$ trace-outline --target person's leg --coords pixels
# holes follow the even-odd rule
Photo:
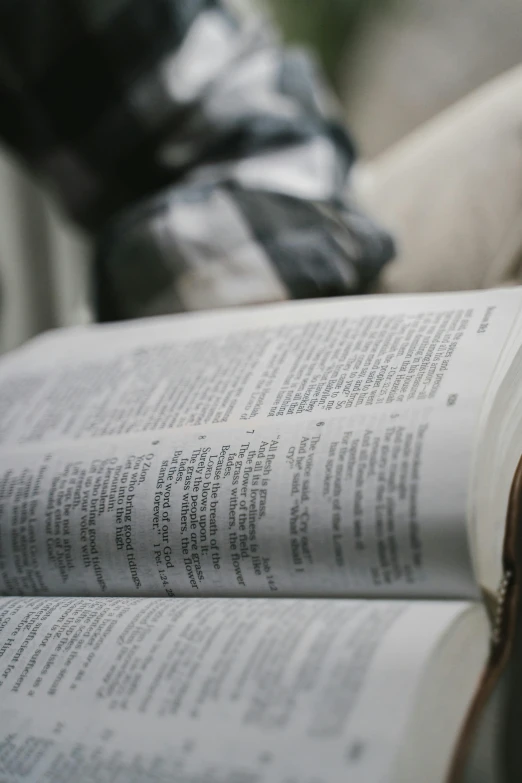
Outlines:
[[[359,198],[395,235],[398,255],[381,274],[378,290],[384,292],[406,292],[480,288],[522,282],[522,65],[477,91],[374,161],[360,166],[355,178]]]

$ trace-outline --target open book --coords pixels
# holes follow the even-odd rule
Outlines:
[[[237,783],[438,782],[458,776],[479,707],[509,650],[510,615],[516,590],[514,540],[520,500],[518,463],[522,450],[522,288],[484,292],[394,297],[366,297],[280,305],[49,333],[3,360],[0,369],[0,591],[0,762],[2,783],[126,781]]]

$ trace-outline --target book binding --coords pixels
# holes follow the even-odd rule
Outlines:
[[[494,601],[489,660],[481,679],[459,736],[449,773],[447,783],[462,783],[474,738],[482,714],[509,660],[513,650],[520,591],[517,565],[522,555],[518,550],[522,545],[519,529],[522,525],[522,456],[518,463],[511,487],[507,513],[503,551],[503,574]]]

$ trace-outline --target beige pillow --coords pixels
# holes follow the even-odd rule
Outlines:
[[[397,244],[397,258],[385,270],[378,285],[381,292],[430,291],[489,287],[522,280],[522,65],[484,86],[373,161],[358,166],[354,173],[354,185],[364,206],[394,232]]]

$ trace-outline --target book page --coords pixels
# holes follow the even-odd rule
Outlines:
[[[521,292],[508,290],[414,297],[380,297],[257,309],[244,314],[156,320],[145,324],[75,331],[68,336],[45,337],[7,364],[0,383],[0,588],[7,594],[206,595],[325,595],[478,597],[465,526],[470,468],[480,403],[521,305]]]
[[[393,781],[392,770],[406,741],[405,731],[428,660],[443,637],[470,607],[457,602],[426,603],[343,601],[210,599],[206,601],[137,599],[18,599],[0,601],[0,777],[13,783],[27,783],[108,780],[205,783],[313,783]]]
[[[360,297],[262,307],[204,315],[177,316],[116,325],[72,329],[38,338],[5,362],[0,378],[0,445],[86,439],[202,426],[231,425],[243,421],[321,419],[326,416],[348,416],[370,409],[453,407],[462,412],[471,405],[477,408],[522,305],[522,289],[407,296]]]
[[[464,469],[468,455],[466,442],[455,436],[451,422],[432,409],[380,415],[367,413],[352,417],[221,429],[156,434],[151,437],[108,438],[84,443],[81,452],[71,446],[13,450],[8,458],[0,456],[0,590],[10,595],[206,595],[366,595],[476,597],[477,587],[472,573],[465,527],[466,482]]]

